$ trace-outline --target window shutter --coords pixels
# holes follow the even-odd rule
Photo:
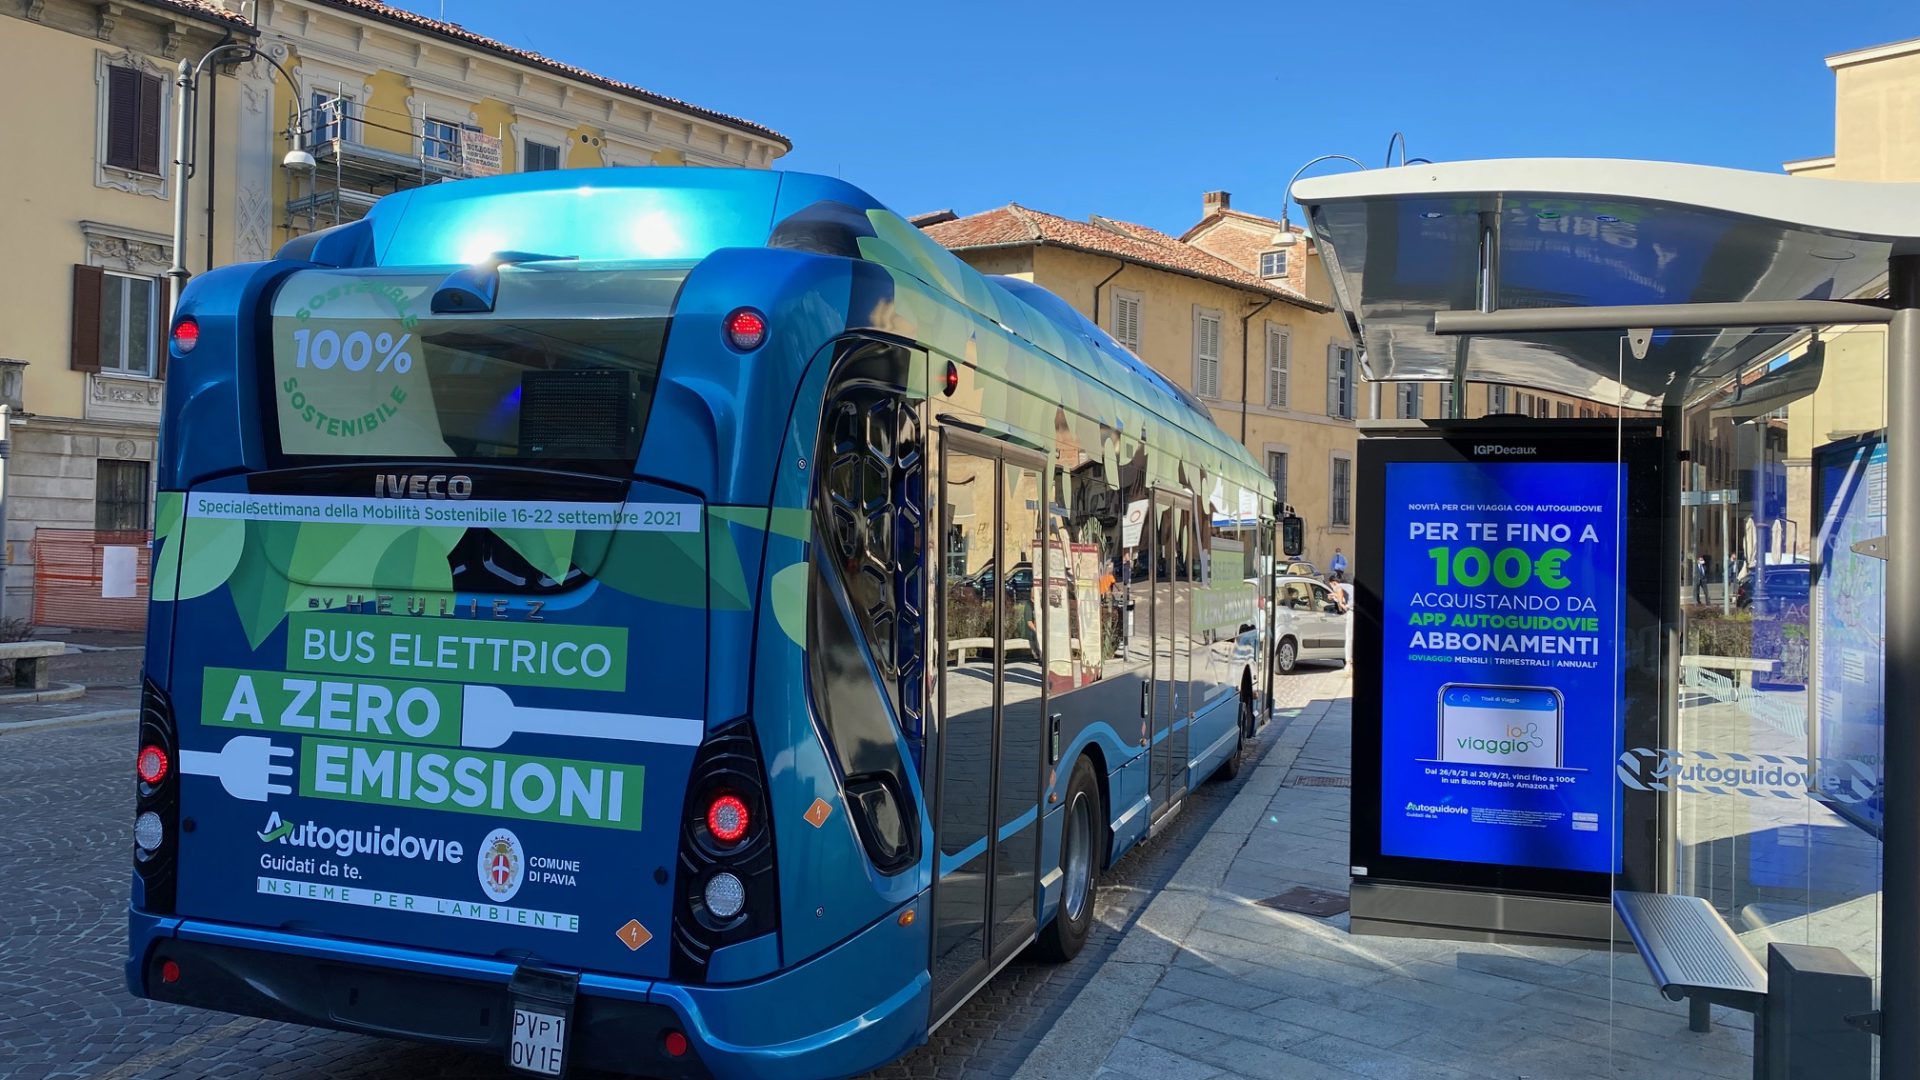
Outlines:
[[[156,280],[154,305],[156,312],[153,377],[161,380],[166,374],[170,341],[171,308],[170,279],[161,278]]]
[[[1327,381],[1326,402],[1326,414],[1331,417],[1341,417],[1343,400],[1341,381],[1341,351],[1338,345],[1331,344],[1327,347],[1326,376]]]
[[[1268,403],[1270,407],[1285,408],[1289,406],[1290,356],[1290,335],[1269,323],[1267,334],[1268,368]]]
[[[138,121],[141,74],[131,69],[120,67],[108,67],[106,165],[129,169],[138,168],[139,138]]]
[[[75,371],[98,372],[100,368],[101,309],[104,273],[100,268],[75,263],[73,267],[72,306],[73,310],[70,368]]]
[[[137,171],[155,174],[161,172],[160,161],[162,94],[162,81],[156,76],[137,75],[139,90]]]

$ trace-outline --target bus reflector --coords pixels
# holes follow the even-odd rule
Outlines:
[[[732,348],[744,352],[759,348],[766,340],[768,326],[766,318],[759,312],[749,308],[739,308],[730,313],[723,321],[728,342]]]
[[[161,966],[161,978],[163,983],[172,984],[178,982],[181,976],[181,969],[177,962],[169,959],[164,961]]]
[[[135,820],[134,835],[137,846],[144,852],[151,853],[157,850],[164,842],[164,826],[158,813],[148,810],[139,814]]]
[[[677,1031],[668,1031],[663,1038],[663,1048],[668,1056],[676,1058],[684,1056],[689,1051],[689,1044],[685,1035]]]
[[[142,781],[148,784],[158,784],[168,773],[170,765],[166,752],[157,745],[147,745],[139,751],[136,762],[137,774]]]
[[[190,316],[185,316],[176,322],[172,334],[172,340],[175,350],[184,355],[191,352],[197,344],[200,333],[197,320]]]
[[[957,389],[959,382],[959,376],[956,364],[949,360],[945,367],[943,392],[947,396],[951,396]]]
[[[709,808],[707,815],[708,829],[715,839],[727,844],[737,843],[746,835],[749,825],[748,807],[739,797],[728,794],[716,798]]]
[[[740,879],[731,873],[722,872],[713,876],[705,886],[703,897],[708,911],[717,918],[730,921],[745,908],[745,889]]]

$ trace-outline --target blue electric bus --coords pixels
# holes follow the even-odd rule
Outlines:
[[[138,774],[128,983],[135,995],[280,1020],[485,1050],[534,1075],[580,1065],[659,1077],[830,1077],[859,1072],[908,1052],[1022,949],[1064,960],[1087,939],[1098,872],[1155,830],[1205,776],[1232,773],[1266,708],[1274,488],[1201,406],[1051,294],[1019,280],[984,278],[861,191],[831,178],[759,171],[649,168],[538,173],[450,183],[387,196],[363,220],[293,240],[272,261],[212,270],[185,291],[171,328]]]

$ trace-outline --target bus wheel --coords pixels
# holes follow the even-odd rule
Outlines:
[[[1291,674],[1296,668],[1298,659],[1296,642],[1291,638],[1285,638],[1279,644],[1276,655],[1277,668],[1283,673]]]
[[[1083,756],[1076,761],[1065,800],[1059,863],[1062,873],[1062,895],[1052,921],[1040,932],[1034,948],[1039,958],[1048,962],[1063,962],[1074,957],[1085,944],[1092,925],[1097,880],[1104,846],[1102,842],[1105,819],[1094,770],[1089,759]]]
[[[1239,700],[1239,711],[1237,719],[1237,740],[1233,751],[1211,776],[1213,781],[1230,781],[1238,776],[1242,768],[1249,733],[1252,729],[1253,708],[1249,690],[1243,687]]]

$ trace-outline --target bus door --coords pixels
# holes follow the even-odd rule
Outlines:
[[[1177,805],[1187,789],[1188,728],[1185,722],[1191,710],[1190,633],[1191,590],[1198,571],[1192,500],[1185,496],[1156,491],[1146,540],[1151,546],[1152,637],[1153,653],[1149,786],[1152,802],[1152,820],[1158,822]]]
[[[1044,607],[1037,598],[1046,581],[1043,515],[1045,504],[1041,463],[985,443],[944,438],[939,483],[941,513],[940,588],[941,695],[935,750],[937,775],[933,955],[933,1022],[937,1022],[1033,937],[1037,912],[1039,803],[1045,760]]]

